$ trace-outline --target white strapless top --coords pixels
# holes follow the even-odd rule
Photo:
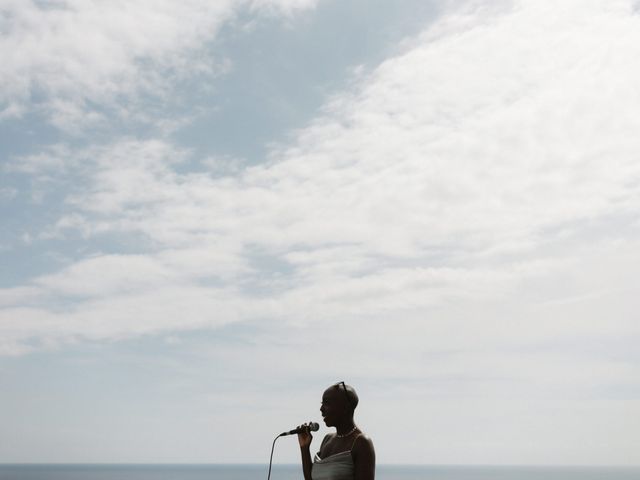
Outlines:
[[[327,457],[323,460],[316,453],[311,473],[312,480],[354,480],[355,470],[353,460],[351,455],[351,451],[345,451]]]
[[[316,453],[314,458],[314,462],[312,466],[311,476],[312,480],[354,480],[355,476],[355,467],[351,453],[356,442],[363,432],[359,432],[354,439],[350,450],[337,453],[329,456],[323,459]]]

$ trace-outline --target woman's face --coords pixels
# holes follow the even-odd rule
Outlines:
[[[344,416],[346,413],[346,396],[335,387],[330,387],[323,393],[320,410],[324,421],[327,426],[336,426]]]

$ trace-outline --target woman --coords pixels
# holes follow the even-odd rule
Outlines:
[[[375,453],[372,441],[355,424],[353,418],[355,409],[358,403],[358,397],[354,389],[342,382],[331,386],[324,392],[320,409],[324,421],[327,426],[336,428],[336,432],[325,436],[312,464],[310,452],[312,436],[307,428],[297,435],[301,450],[303,471],[305,480],[373,480],[375,475]],[[309,425],[305,423],[302,427]]]

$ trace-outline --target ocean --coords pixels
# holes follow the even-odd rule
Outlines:
[[[44,464],[30,465],[0,464],[0,480],[7,480],[252,480],[267,480],[268,466],[262,465],[88,465]],[[376,480],[640,480],[640,468],[612,467],[557,467],[491,466],[402,466],[381,465],[376,468]],[[271,480],[302,480],[301,468],[297,465],[274,465],[271,475]]]

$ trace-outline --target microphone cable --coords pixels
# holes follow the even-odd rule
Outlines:
[[[270,459],[268,474],[268,479],[266,480],[270,480],[270,476],[272,467],[272,461],[274,450],[275,444],[278,438],[279,438],[284,435],[283,434],[279,434],[274,440],[272,444]]]

